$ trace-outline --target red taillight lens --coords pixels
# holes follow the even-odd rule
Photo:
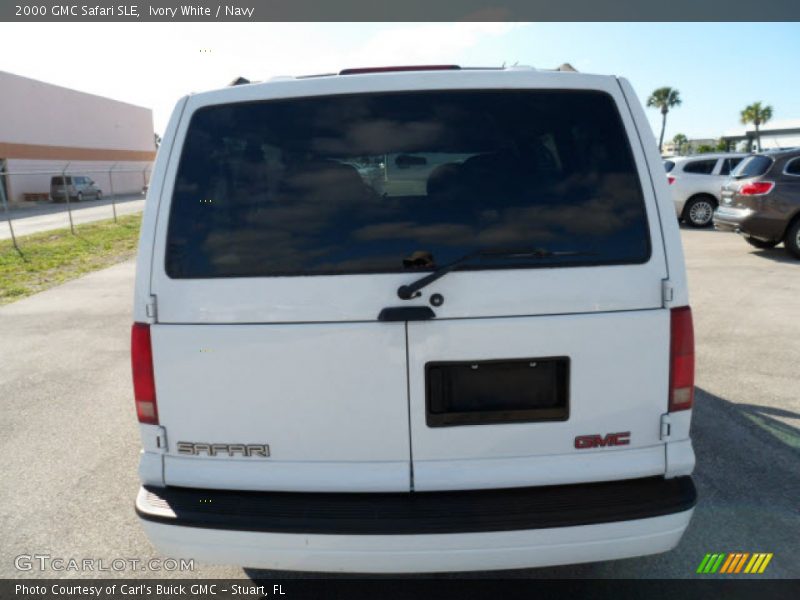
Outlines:
[[[131,332],[131,354],[134,394],[138,419],[140,423],[158,424],[158,416],[153,367],[151,338],[149,325],[144,323],[134,323]]]
[[[739,194],[752,196],[757,195],[764,195],[770,193],[775,186],[775,182],[760,181],[758,182],[752,182],[743,184],[738,191]]]
[[[668,411],[671,412],[690,409],[693,405],[694,387],[694,336],[691,309],[687,306],[671,309],[670,370],[669,397]]]
[[[676,179],[674,176],[667,176],[668,182],[669,185],[675,184],[674,183]]]

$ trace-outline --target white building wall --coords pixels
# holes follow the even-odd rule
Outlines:
[[[97,182],[105,195],[111,194],[111,183],[107,171],[116,164],[113,180],[114,192],[118,194],[140,193],[149,173],[155,152],[152,111],[146,108],[53,85],[0,71],[0,159],[6,159],[9,199],[20,203],[26,193],[49,194],[51,177],[66,168],[68,174],[89,176]]]
[[[154,150],[152,113],[150,109],[58,86],[0,71],[0,142],[105,149],[149,151]]]

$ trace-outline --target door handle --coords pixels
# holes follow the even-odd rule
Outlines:
[[[400,307],[387,307],[382,309],[377,317],[379,321],[393,322],[400,321],[416,321],[433,319],[437,316],[429,306],[402,306]]]

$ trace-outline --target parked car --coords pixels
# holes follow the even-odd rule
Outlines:
[[[67,193],[70,201],[81,201],[85,199],[102,199],[102,191],[90,177],[73,175],[64,177],[60,176],[51,177],[50,196],[53,202],[65,202]]]
[[[664,165],[668,175],[668,179],[678,219],[693,227],[706,227],[711,225],[714,210],[719,204],[721,187],[728,179],[732,169],[745,158],[748,154],[723,153],[725,154],[705,154],[688,157],[675,157],[665,161]]]
[[[690,438],[694,369],[693,333],[680,235],[662,165],[645,114],[629,82],[622,78],[517,68],[488,70],[430,67],[352,71],[227,88],[181,98],[169,122],[150,183],[158,201],[145,205],[138,256],[131,346],[135,400],[142,442],[136,510],[149,538],[163,555],[272,569],[363,572],[424,572],[504,569],[613,559],[663,552],[677,545],[692,516],[696,495],[691,476],[695,460]],[[388,155],[432,166],[426,185],[403,186],[402,193],[381,193],[355,165],[381,164]]]
[[[717,229],[741,233],[747,242],[758,248],[771,248],[783,242],[786,250],[793,257],[800,258],[800,150],[794,149],[786,151],[767,152],[749,157],[734,170],[732,178],[722,189],[722,203],[714,215],[714,224]]]

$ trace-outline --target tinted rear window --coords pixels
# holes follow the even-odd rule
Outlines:
[[[717,162],[716,158],[709,160],[701,160],[688,162],[684,166],[683,171],[687,173],[698,174],[710,174],[712,173]]]
[[[675,165],[675,162],[667,160],[668,161],[664,161],[664,166],[665,170],[667,173],[671,172]]]
[[[478,261],[464,265],[464,269],[645,262],[650,252],[647,222],[639,179],[617,108],[609,95],[594,92],[530,91],[448,91],[332,96],[216,106],[202,109],[192,116],[179,165],[169,220],[166,271],[173,278],[239,277],[390,272],[431,269],[478,250],[510,250],[545,249],[554,253],[549,258]]]
[[[767,172],[773,163],[771,158],[761,155],[756,155],[745,158],[732,172],[732,176],[736,178],[745,178],[761,176]]]
[[[51,180],[51,185],[64,185],[64,178],[59,176],[60,177],[53,177]],[[66,182],[67,186],[72,184],[72,178],[70,177],[66,177]]]

